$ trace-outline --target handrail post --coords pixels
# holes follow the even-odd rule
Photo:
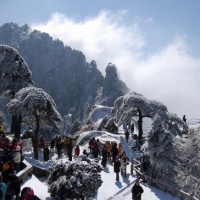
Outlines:
[[[194,198],[193,199],[194,195],[193,193],[190,193],[190,199],[193,200]]]
[[[156,179],[156,188],[159,188],[159,181],[160,180]]]
[[[134,165],[133,162],[133,158],[132,156],[131,163],[131,170],[130,168],[131,172],[131,175],[133,175],[133,169]]]
[[[146,172],[142,173],[142,182],[145,183],[146,181],[146,177],[145,173]]]

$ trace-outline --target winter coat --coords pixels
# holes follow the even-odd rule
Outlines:
[[[126,139],[128,139],[130,134],[127,130],[125,133]]]
[[[134,131],[134,125],[133,123],[130,127],[131,132],[133,133]]]
[[[106,166],[107,160],[107,153],[106,148],[103,148],[102,151],[102,159],[101,164],[102,166]]]
[[[132,199],[135,200],[141,200],[141,194],[143,193],[143,189],[140,185],[136,185],[136,183],[132,188]]]
[[[4,150],[2,157],[3,162],[9,161],[13,161],[14,155],[14,153],[9,149],[5,149],[7,150]]]
[[[118,148],[118,156],[121,156],[123,151],[121,143],[119,143]]]
[[[10,162],[5,162],[7,163],[4,163],[3,167],[3,171],[0,173],[2,173],[3,181],[6,185],[7,181],[7,179],[9,174],[13,174],[13,170]]]
[[[40,143],[41,147],[44,147],[45,145],[45,140],[42,136],[40,139]]]
[[[19,151],[15,151],[14,154],[14,158],[13,159],[14,163],[20,163],[21,161],[21,154],[20,149]]]
[[[107,143],[106,146],[107,152],[110,153],[112,148],[110,143]]]
[[[44,161],[48,161],[49,159],[49,155],[50,151],[48,147],[45,147],[43,151]]]
[[[68,140],[65,136],[64,138],[64,145],[66,146],[68,144]]]
[[[102,144],[97,138],[97,141],[96,141],[99,149],[102,149]]]
[[[78,146],[76,146],[75,151],[75,155],[78,156],[79,156],[80,152],[80,150]]]
[[[114,171],[115,173],[119,173],[120,172],[120,168],[121,164],[119,160],[115,161],[114,162]]]
[[[91,150],[93,147],[93,141],[94,140],[90,139],[88,148]]]
[[[61,152],[62,148],[62,146],[61,142],[57,142],[56,144],[56,148],[58,152]]]
[[[103,148],[102,151],[102,157],[108,158],[107,157],[107,152],[106,148]]]
[[[72,154],[73,147],[72,142],[69,142],[68,146],[68,150],[67,148],[68,151],[68,154]]]
[[[114,145],[112,149],[112,156],[115,157],[118,155],[118,150],[116,145]]]
[[[94,156],[94,158],[97,158],[98,156],[99,150],[98,145],[95,141],[92,149],[92,152]]]
[[[0,198],[1,200],[5,200],[6,188],[7,190],[6,184],[2,182],[0,184],[1,196],[3,197]]]
[[[11,146],[13,151],[16,151],[16,147],[18,146],[17,140],[16,142],[12,142],[12,146]]]
[[[54,139],[52,139],[50,145],[51,145],[51,149],[54,149],[55,145],[55,143]]]
[[[17,176],[13,174],[9,174],[7,180],[8,180],[7,187],[6,195],[7,197],[11,197],[15,195],[19,196],[20,192],[20,183]]]
[[[128,162],[126,161],[128,161],[126,156],[123,156],[120,161],[121,165],[121,169],[123,170],[126,169],[127,165]]]

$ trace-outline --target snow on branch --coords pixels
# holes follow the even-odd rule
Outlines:
[[[30,123],[30,121],[35,121],[35,115],[37,115],[40,119],[41,123],[40,125],[42,126],[47,125],[51,125],[56,124],[56,126],[60,126],[61,122],[62,122],[62,118],[58,111],[56,109],[56,105],[54,101],[51,97],[50,95],[45,92],[40,88],[30,87],[22,88],[22,89],[16,93],[15,98],[10,101],[6,106],[6,110],[11,114],[19,114],[23,117],[23,121],[26,121]]]
[[[90,197],[94,197],[96,192],[101,185],[102,183],[101,177],[100,173],[102,169],[100,165],[92,161],[85,157],[81,157],[76,161],[68,161],[64,163],[62,161],[60,162],[54,163],[50,168],[50,174],[48,178],[47,183],[49,186],[49,191],[51,194],[51,198],[52,196],[55,200],[64,199],[74,199],[76,198],[87,199]]]

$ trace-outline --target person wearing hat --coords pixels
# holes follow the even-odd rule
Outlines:
[[[20,166],[21,158],[21,154],[20,150],[21,150],[20,146],[18,145],[15,150],[14,155],[13,162],[14,160],[14,170],[17,174],[20,170]]]
[[[135,200],[141,200],[141,196],[144,191],[142,187],[141,188],[140,183],[138,179],[135,181],[134,187],[133,185],[132,190],[132,199]]]
[[[5,184],[7,184],[8,179],[7,181],[7,179],[9,174],[13,174],[13,170],[11,161],[6,161],[3,165],[3,169],[1,173],[2,173],[2,179]]]
[[[35,195],[34,190],[30,187],[24,187],[21,192],[21,200],[40,200],[40,198],[39,197]]]

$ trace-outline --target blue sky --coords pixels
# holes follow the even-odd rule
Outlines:
[[[109,62],[115,63],[118,69],[120,78],[133,90],[142,94],[148,98],[162,101],[168,108],[170,112],[176,113],[181,117],[185,114],[188,119],[195,118],[200,118],[198,110],[200,106],[200,94],[199,90],[200,80],[198,75],[200,71],[200,11],[200,0],[194,0],[106,0],[37,0],[33,1],[27,0],[0,0],[0,25],[9,22],[15,22],[21,25],[28,24],[33,29],[37,29],[49,33],[54,39],[59,38],[66,44],[77,50],[81,50],[86,56],[87,61],[95,60],[100,70],[104,73],[106,67]]]

